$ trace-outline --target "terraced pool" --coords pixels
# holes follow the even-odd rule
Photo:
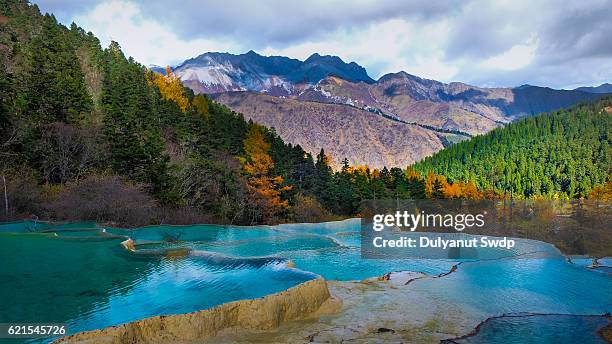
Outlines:
[[[251,227],[202,225],[190,226],[155,226],[129,230],[101,226],[94,223],[53,224],[30,221],[0,224],[0,295],[2,302],[0,309],[0,323],[33,322],[66,322],[70,333],[106,327],[156,315],[185,313],[208,308],[225,302],[259,297],[286,289],[321,275],[328,280],[360,280],[393,271],[417,271],[432,275],[448,272],[458,261],[433,259],[373,260],[360,258],[359,219],[340,222]],[[409,286],[416,291],[424,287],[429,298],[458,304],[466,313],[480,319],[503,314],[525,312],[547,314],[599,315],[612,311],[612,276],[607,269],[587,269],[581,259],[571,263],[551,245],[536,241],[540,249],[548,252],[545,258],[466,261],[453,273],[426,284],[413,283]],[[560,321],[553,326],[555,331],[570,334],[587,328],[593,334],[584,336],[586,342],[599,340],[592,330],[606,321],[590,322],[581,318],[578,322]],[[500,320],[482,329],[485,337],[489,333],[500,333],[487,328],[517,328],[518,317],[513,322]],[[135,241],[136,251],[132,253],[120,244],[129,237]],[[471,337],[459,342],[475,342],[479,337]]]

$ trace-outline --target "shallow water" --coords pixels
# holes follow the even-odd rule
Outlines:
[[[66,322],[70,333],[110,326],[156,315],[184,313],[208,308],[225,302],[259,297],[283,290],[319,276],[336,280],[358,280],[401,270],[419,271],[432,275],[448,272],[458,261],[435,259],[361,259],[359,220],[348,220],[342,222],[249,227],[199,226],[154,226],[131,230],[116,228],[104,228],[92,223],[58,225],[54,224],[26,222],[0,224],[0,293],[2,300],[0,323],[17,322]],[[603,269],[588,269],[587,258],[575,258],[571,264],[549,244],[530,241],[524,247],[548,252],[545,258],[481,260],[464,260],[456,272],[444,277],[411,284],[411,288],[433,299],[452,302],[477,319],[508,313],[527,312],[581,314],[601,314],[612,311],[612,275]],[[136,241],[137,253],[130,252],[119,244],[129,236]],[[567,324],[567,333],[575,331],[578,325]],[[287,268],[288,260],[293,261],[298,268]],[[555,329],[563,329],[566,323],[561,322]],[[609,263],[609,259],[601,259],[601,263]],[[172,249],[189,248],[181,251]]]
[[[545,315],[517,315],[490,319],[483,324],[475,335],[466,338],[453,340],[452,343],[469,344],[501,343],[512,344],[518,344],[525,343],[525,338],[530,338],[530,343],[538,344],[551,343],[596,343],[605,344],[606,342],[596,334],[599,328],[608,325],[611,321],[603,317],[591,316]]]

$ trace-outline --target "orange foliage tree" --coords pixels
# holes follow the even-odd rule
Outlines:
[[[612,181],[609,181],[603,185],[598,186],[592,189],[588,197],[589,199],[604,200],[608,201],[612,200]]]
[[[417,180],[421,180],[422,178],[421,174],[413,168],[409,166],[409,167],[406,168],[405,175],[406,179],[410,181]]]
[[[436,181],[436,176],[433,171],[429,171],[425,178],[425,189],[426,195],[430,197],[433,195],[434,191],[434,185]]]
[[[266,140],[263,127],[254,123],[248,131],[244,143],[245,157],[242,159],[243,169],[248,176],[247,187],[265,222],[272,222],[276,215],[288,208],[288,201],[281,199],[281,192],[292,188],[289,186],[282,186],[283,178],[279,176],[270,176],[270,171],[275,166],[269,152],[271,145]]]
[[[474,182],[470,181],[466,183],[461,181],[448,182],[444,175],[437,175],[430,171],[429,171],[425,178],[425,190],[428,197],[433,198],[441,198],[450,199],[454,198],[471,199],[481,199],[485,198],[485,194],[480,190],[478,188]],[[420,175],[415,171],[409,168],[406,171],[407,178],[420,178]]]
[[[189,105],[189,101],[185,95],[183,86],[178,76],[171,72],[170,67],[166,67],[166,76],[159,73],[151,73],[151,82],[159,88],[160,92],[164,98],[176,102],[183,112],[185,112]]]
[[[484,193],[478,189],[476,185],[473,181],[469,181],[468,183],[464,185],[463,192],[463,198],[470,199],[475,199],[479,200],[484,198]]]

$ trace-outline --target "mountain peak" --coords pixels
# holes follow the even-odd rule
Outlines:
[[[304,61],[305,63],[314,62],[326,62],[341,63],[345,63],[340,57],[332,55],[321,55],[317,53],[314,53]]]
[[[533,87],[535,87],[535,86],[529,84],[525,84],[521,85],[513,88],[518,90],[522,89],[525,89]]]
[[[399,79],[407,79],[421,83],[421,82],[428,81],[432,81],[434,80],[424,79],[415,75],[408,73],[404,71],[398,71],[400,72],[390,73],[386,74],[380,77],[377,82],[385,82],[394,80]]]
[[[383,81],[388,80],[399,78],[404,78],[410,75],[404,71],[400,71],[398,72],[394,72],[385,74],[379,78],[379,82]]]
[[[598,86],[590,87],[580,87],[575,89],[575,90],[589,93],[612,93],[612,84],[606,82]]]
[[[304,61],[281,56],[263,56],[251,50],[243,54],[237,55],[228,53],[208,52],[186,61],[174,69],[183,81],[187,82],[199,92],[208,93],[214,93],[244,90],[266,92],[278,95],[289,95],[298,84],[314,84],[327,77],[333,75],[348,81],[371,83],[375,82],[367,74],[365,69],[354,62],[346,63],[338,56],[314,54]]]
[[[149,64],[148,66],[147,64],[147,69],[151,70],[152,71],[157,73],[164,74],[166,73],[166,68],[163,67],[158,65],[153,64]]]

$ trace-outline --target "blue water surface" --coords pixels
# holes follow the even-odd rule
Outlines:
[[[247,227],[206,225],[184,226],[155,226],[133,229],[105,227],[94,223],[55,224],[30,221],[0,224],[0,323],[33,322],[59,322],[68,324],[69,333],[101,328],[157,315],[185,313],[205,309],[230,301],[256,298],[283,290],[319,276],[332,280],[358,280],[378,276],[391,271],[419,271],[433,276],[447,272],[457,263],[461,263],[456,272],[424,283],[414,283],[409,287],[425,292],[431,298],[451,302],[479,315],[493,316],[508,313],[524,312],[593,315],[612,312],[612,274],[587,268],[586,259],[571,263],[550,244],[530,241],[527,246],[547,253],[545,257],[524,259],[459,260],[437,259],[361,259],[359,221],[354,219],[340,222]],[[120,244],[129,237],[135,241],[137,252],[131,252]],[[579,326],[566,321],[568,334]],[[287,267],[290,260],[297,268]]]

